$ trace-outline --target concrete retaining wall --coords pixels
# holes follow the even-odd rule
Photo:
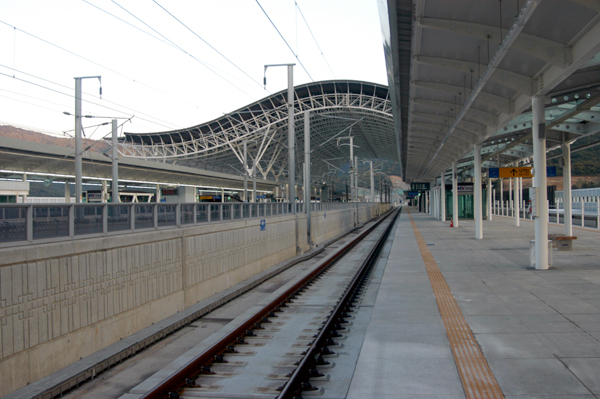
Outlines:
[[[291,215],[266,218],[266,229],[261,231],[259,219],[255,219],[174,229],[170,229],[11,248],[0,250],[0,397],[72,363],[191,305],[296,255],[295,217]],[[318,244],[354,228],[357,209],[312,213],[313,243]],[[358,207],[358,222],[363,223],[382,213],[385,205],[374,204],[370,207]],[[306,215],[298,215],[299,246],[304,250],[308,249],[306,238]]]

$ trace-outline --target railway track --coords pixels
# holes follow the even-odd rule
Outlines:
[[[370,314],[362,314],[358,310],[374,266],[398,215],[401,210],[396,210],[323,258],[305,275],[283,286],[230,324],[227,332],[203,347],[194,355],[183,356],[187,360],[160,373],[169,376],[142,393],[133,389],[128,397],[148,399],[179,398],[298,398],[316,395],[323,397],[344,397],[350,382],[362,343],[361,331],[366,329]]]

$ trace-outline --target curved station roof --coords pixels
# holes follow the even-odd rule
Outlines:
[[[244,142],[247,148],[247,171],[250,175],[255,161],[257,175],[265,179],[280,181],[287,175],[288,161],[288,124],[287,89],[209,122],[185,129],[147,134],[128,133],[118,149],[123,156],[146,159],[175,160],[180,164],[228,173],[243,174]],[[313,180],[319,180],[325,175],[349,163],[349,140],[342,137],[353,137],[354,155],[363,158],[398,160],[399,149],[394,127],[391,105],[387,87],[370,83],[354,81],[326,81],[296,86],[294,107],[296,143],[295,147],[296,176],[301,176],[304,148],[304,113],[310,112],[311,159]]]

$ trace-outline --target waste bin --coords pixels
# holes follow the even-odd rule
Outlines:
[[[531,267],[535,267],[536,265],[535,241],[536,240],[531,240],[529,241],[530,245],[530,263]],[[551,266],[553,265],[552,241],[553,240],[547,240],[548,242],[548,265]]]

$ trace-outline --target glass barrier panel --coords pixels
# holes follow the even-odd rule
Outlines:
[[[272,212],[272,207],[271,203],[267,203],[265,204],[266,208],[266,216],[271,216]]]
[[[74,210],[75,218],[74,223],[75,235],[80,235],[101,233],[103,232],[102,223],[102,210],[103,206],[99,205],[92,206],[84,205],[76,205]]]
[[[195,205],[193,204],[181,204],[181,223],[182,225],[186,224],[190,224],[194,223],[193,211]]]
[[[142,205],[135,205],[135,229],[153,228],[154,224],[153,205]]]
[[[158,227],[168,226],[172,226],[176,225],[176,204],[158,204]]]
[[[250,218],[251,216],[251,204],[245,203],[243,205],[242,203],[243,211],[243,218]]]
[[[69,236],[69,206],[33,206],[33,239],[38,239],[62,237]]]
[[[210,209],[211,215],[210,213],[211,221],[212,222],[219,222],[220,220],[219,204],[210,204]]]
[[[251,209],[251,217],[254,218],[258,216],[258,214],[257,205],[259,204],[253,203],[251,205],[250,203]]]
[[[231,204],[223,204],[221,205],[223,208],[223,220],[231,220]]]
[[[27,207],[0,207],[0,242],[24,241],[27,239],[26,222]]]
[[[108,207],[108,232],[130,230],[131,225],[130,212],[130,205],[125,205],[109,204]]]
[[[242,215],[242,204],[233,204],[233,219],[241,219]]]
[[[208,205],[206,204],[197,204],[196,206],[197,208],[196,223],[206,223],[208,220]]]

